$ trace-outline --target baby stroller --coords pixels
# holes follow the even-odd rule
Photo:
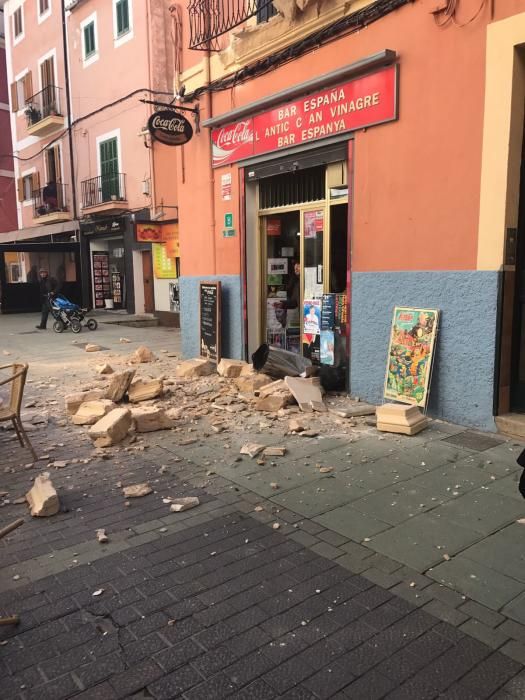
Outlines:
[[[53,330],[57,333],[62,333],[68,326],[75,333],[81,332],[82,328],[82,323],[88,310],[84,309],[70,301],[62,295],[54,293],[49,293],[48,298],[51,313],[54,319]],[[90,318],[85,325],[91,330],[96,330],[98,326],[96,319]]]

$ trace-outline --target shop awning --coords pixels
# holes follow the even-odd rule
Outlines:
[[[0,244],[11,243],[33,240],[37,243],[39,238],[65,233],[71,232],[72,235],[79,231],[79,222],[75,220],[58,223],[25,228],[4,233],[0,233]]]

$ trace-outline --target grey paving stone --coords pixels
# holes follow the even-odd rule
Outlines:
[[[493,569],[470,558],[470,548],[465,552],[433,568],[428,574],[432,579],[461,591],[478,602],[497,611],[517,597],[523,590],[523,584]]]
[[[356,509],[353,504],[336,508],[316,517],[315,521],[324,526],[336,532],[357,542],[361,542],[366,538],[389,529],[389,524],[371,516],[363,513]],[[340,548],[345,549],[344,544]]]
[[[507,642],[504,646],[500,648],[500,651],[513,659],[523,665],[525,665],[525,645],[517,641],[512,640]]]
[[[333,509],[365,495],[365,491],[355,486],[350,486],[336,477],[318,479],[302,486],[289,490],[279,495],[275,495],[269,500],[307,517],[312,517]]]
[[[423,610],[452,625],[458,626],[468,620],[467,615],[439,600],[432,600],[423,607]]]
[[[523,504],[516,500],[487,490],[479,490],[472,491],[435,509],[432,513],[437,517],[441,517],[451,522],[487,535],[515,521],[523,512]]]
[[[522,668],[521,664],[496,652],[475,667],[475,669],[466,674],[459,682],[462,687],[466,688],[480,698],[489,698],[491,694],[500,688],[519,673]]]
[[[343,693],[344,697],[353,700],[361,700],[366,697],[369,700],[379,700],[395,687],[395,683],[389,678],[374,670],[373,669],[360,678],[344,688]]]
[[[485,644],[494,649],[497,649],[510,640],[509,637],[501,631],[494,629],[475,619],[470,619],[460,626],[461,631],[481,641]]]
[[[373,583],[384,588],[388,589],[400,583],[401,579],[396,573],[387,573],[375,568],[363,570],[362,575]]]

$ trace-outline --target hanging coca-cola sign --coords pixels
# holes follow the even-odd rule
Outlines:
[[[154,139],[168,146],[179,146],[189,142],[193,135],[193,129],[191,123],[181,114],[173,110],[162,110],[151,115],[148,122],[148,129]]]

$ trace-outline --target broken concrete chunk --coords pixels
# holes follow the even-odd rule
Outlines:
[[[179,364],[176,370],[175,376],[179,378],[193,378],[210,375],[216,371],[216,365],[205,358],[192,358],[194,359],[186,360]]]
[[[285,377],[284,382],[296,400],[301,411],[326,410],[324,406],[321,390],[320,381],[318,377],[309,378],[289,377]]]
[[[132,381],[135,375],[135,370],[128,370],[117,373],[112,376],[111,381],[105,395],[106,398],[117,403],[121,401],[127,392]]]
[[[312,430],[305,430],[299,433],[300,437],[314,438],[318,436],[318,431]]]
[[[105,364],[97,365],[95,369],[96,369],[97,373],[102,375],[113,374],[114,372],[113,368],[107,363],[103,363]]]
[[[72,416],[72,422],[76,425],[93,425],[104,416],[116,407],[114,403],[106,398],[94,401],[88,401],[81,404],[76,414]]]
[[[58,513],[60,505],[57,493],[52,483],[48,472],[44,472],[36,477],[32,489],[25,495],[30,508],[31,515],[35,517],[48,517]]]
[[[300,433],[304,431],[306,428],[303,422],[298,419],[293,419],[289,420],[288,426],[290,432]]]
[[[112,410],[89,429],[89,436],[95,443],[95,447],[108,447],[116,444],[122,441],[126,436],[131,426],[131,413],[129,409],[123,408],[118,408]]]
[[[123,344],[127,343],[131,343],[131,340],[127,338],[123,337],[122,336],[119,340],[120,343]]]
[[[200,505],[199,497],[182,497],[184,498],[179,498],[170,505],[170,511],[175,512],[182,512]]]
[[[277,394],[257,399],[255,405],[255,409],[259,411],[270,412],[276,412],[289,404],[291,400],[293,400],[290,394]]]
[[[143,433],[173,428],[175,423],[163,408],[153,406],[151,407],[141,407],[131,409],[132,418],[136,432]]]
[[[81,404],[88,401],[104,398],[104,391],[101,389],[93,389],[91,390],[72,393],[65,396],[65,407],[68,415],[72,415],[76,414]]]
[[[283,380],[277,380],[269,383],[255,390],[255,394],[260,398],[264,398],[268,396],[284,392],[289,394],[290,392],[286,386]]]
[[[146,400],[154,399],[163,393],[163,381],[159,379],[138,378],[133,380],[128,390],[129,400],[134,403]]]
[[[131,356],[131,362],[139,364],[140,363],[149,363],[155,361],[155,356],[150,349],[145,346],[139,346]]]
[[[237,389],[242,393],[253,395],[259,389],[267,384],[272,383],[272,378],[267,375],[260,373],[253,371],[242,373],[240,377],[234,380]]]
[[[97,352],[101,350],[101,346],[94,344],[88,343],[85,347],[85,352]]]
[[[109,539],[106,533],[105,529],[97,529],[96,532],[97,539],[99,543],[106,543],[110,540]]]
[[[381,431],[397,433],[409,435],[415,435],[425,428],[428,424],[428,419],[423,415],[417,406],[410,406],[398,404],[385,404],[376,408],[377,424],[377,429]]]
[[[269,457],[284,456],[286,453],[286,447],[276,446],[269,446],[264,449],[263,454],[264,457]]]
[[[139,484],[131,485],[123,488],[123,493],[126,498],[136,498],[145,496],[152,493],[153,489],[151,487],[148,483],[141,483]]]
[[[222,358],[217,367],[217,371],[219,375],[224,377],[231,378],[236,378],[240,376],[244,368],[251,367],[246,362],[234,359]]]
[[[333,414],[343,418],[350,418],[366,416],[375,414],[376,408],[375,406],[368,404],[359,402],[355,405],[347,406],[343,407],[331,408],[328,410]]]
[[[240,454],[247,455],[253,458],[258,455],[261,451],[265,449],[264,445],[253,443],[247,443],[243,445],[240,451]]]

